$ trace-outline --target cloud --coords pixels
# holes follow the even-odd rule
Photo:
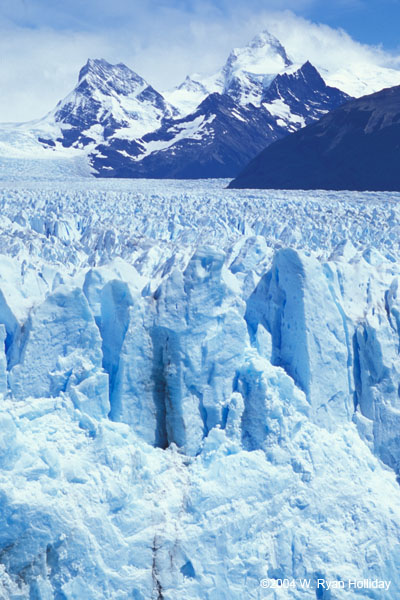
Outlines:
[[[2,32],[0,39],[0,76],[2,83],[2,93],[0,99],[0,121],[27,120],[41,117],[55,106],[57,102],[71,90],[76,83],[79,68],[93,52],[98,55],[107,50],[107,41],[94,35],[85,35],[73,32],[63,33],[46,28],[35,30],[16,27]]]
[[[224,63],[231,49],[245,44],[262,29],[268,29],[277,36],[298,61],[309,59],[315,62],[323,55],[326,61],[337,64],[352,60],[370,61],[374,64],[387,64],[392,58],[382,50],[358,44],[342,31],[313,23],[292,13],[289,8],[308,15],[322,0],[246,0],[156,0],[69,0],[65,2],[50,2],[46,0],[15,0],[0,9],[0,77],[2,81],[2,94],[0,98],[0,120],[27,120],[41,117],[72,89],[75,84],[79,70],[89,57],[101,57],[113,62],[124,62],[161,90],[177,84],[189,73],[198,72],[212,73]],[[330,7],[346,5],[349,9],[362,0],[331,0]]]
[[[360,63],[370,63],[374,65],[388,66],[393,63],[394,58],[381,48],[362,44],[354,40],[342,29],[335,29],[324,24],[311,22],[286,10],[285,14],[268,14],[268,23],[270,31],[279,38],[289,53],[298,62],[309,60],[316,65],[322,64],[329,69]]]

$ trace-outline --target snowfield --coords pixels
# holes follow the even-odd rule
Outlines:
[[[398,599],[400,595],[400,359],[400,297],[398,290],[400,247],[400,195],[392,193],[292,192],[226,190],[227,181],[94,180],[83,176],[78,163],[53,161],[52,180],[35,178],[0,177],[0,396],[0,598],[46,600],[167,600]],[[372,588],[316,589],[318,579],[333,581],[389,581],[387,590]],[[265,579],[293,581],[291,589],[260,586]],[[300,579],[310,579],[310,587],[300,585]]]

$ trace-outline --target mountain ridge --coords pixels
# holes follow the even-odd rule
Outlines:
[[[319,189],[373,191],[400,191],[400,177],[398,173],[398,166],[400,159],[400,86],[395,86],[351,101],[329,113],[319,121],[269,146],[247,165],[241,173],[229,184],[229,188],[306,189]]]
[[[101,158],[92,153],[92,166],[101,176],[165,178],[233,177],[254,156],[266,146],[308,123],[317,119],[325,112],[346,101],[348,97],[340,91],[328,88],[311,65],[303,71],[303,66],[286,79],[296,90],[296,81],[302,81],[302,94],[310,98],[310,103],[301,111],[302,101],[292,94],[287,96],[286,103],[278,93],[270,98],[271,104],[261,103],[259,107],[249,103],[240,104],[231,94],[214,93],[207,96],[193,113],[177,120],[165,120],[160,129],[144,136],[135,149],[139,151],[138,156],[132,156],[132,146],[123,146],[119,140],[98,147]],[[319,84],[320,92],[313,87],[316,80]],[[273,105],[272,97],[279,105]],[[311,75],[312,85],[308,79]],[[148,148],[154,150],[149,154]],[[187,133],[182,135],[186,127]]]
[[[0,127],[0,153],[13,156],[20,151],[25,156],[56,157],[82,157],[95,177],[235,177],[249,161],[268,145],[310,123],[351,98],[341,90],[328,85],[318,69],[308,61],[299,65],[275,36],[264,30],[245,46],[232,50],[222,68],[210,77],[186,78],[172,93],[162,94],[138,74],[122,63],[112,64],[103,59],[89,59],[80,71],[77,85],[48,115],[32,123],[16,125],[12,134],[12,127]]]

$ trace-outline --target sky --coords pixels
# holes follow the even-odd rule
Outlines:
[[[323,51],[331,61],[345,61],[348,54],[381,64],[400,66],[400,39],[397,32],[400,19],[400,0],[0,0],[0,76],[2,93],[0,99],[0,121],[25,121],[42,117],[73,89],[80,69],[88,58],[104,58],[112,62],[123,62],[161,91],[177,85],[191,72],[213,73],[222,65],[233,47],[242,46],[264,28],[278,36],[289,52],[306,51],[311,57]]]

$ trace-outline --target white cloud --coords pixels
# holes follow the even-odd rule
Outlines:
[[[324,24],[312,23],[289,12],[268,15],[269,30],[278,37],[292,59],[296,62],[304,63],[307,59],[319,70],[328,84],[339,88],[356,97],[375,92],[384,87],[389,87],[400,84],[400,64],[399,57],[387,53],[380,47],[375,47],[359,43],[351,38],[346,32],[340,29],[334,29]]]
[[[332,28],[320,23],[313,23],[286,10],[286,13],[274,14],[269,14],[267,18],[270,31],[279,38],[290,54],[301,62],[308,60],[315,64],[323,62],[327,68],[334,68],[340,66],[370,61],[372,64],[387,65],[392,61],[391,56],[380,48],[370,46],[359,43],[351,38],[344,30]]]
[[[2,32],[0,39],[0,77],[2,84],[2,93],[0,97],[0,121],[28,120],[40,117],[53,108],[57,102],[71,90],[76,83],[79,69],[92,53],[101,54],[103,50],[107,51],[105,40],[93,35],[85,35],[77,33],[58,32],[48,29],[27,29],[15,27]]]

